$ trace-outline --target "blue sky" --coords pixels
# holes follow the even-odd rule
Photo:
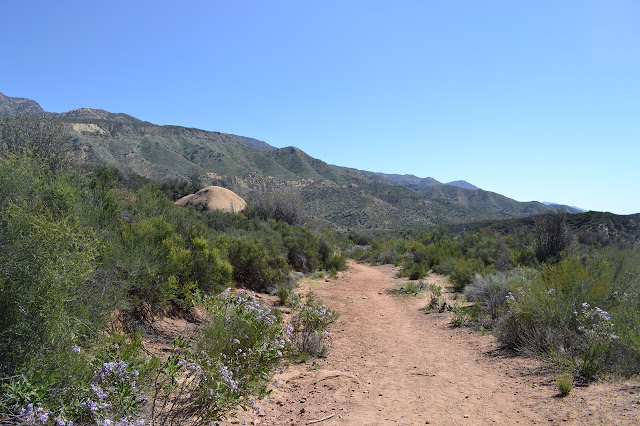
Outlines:
[[[640,5],[636,0],[471,1],[304,1],[142,1],[61,1],[2,2],[0,6],[2,47],[0,90],[4,95],[33,98],[47,111],[61,112],[86,106],[127,113],[156,124],[172,124],[255,137],[278,147],[295,146],[331,164],[381,172],[429,176],[444,182],[461,179],[521,201],[553,201],[589,209],[625,214],[640,212]]]

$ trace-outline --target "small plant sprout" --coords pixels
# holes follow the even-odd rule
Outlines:
[[[574,383],[572,378],[570,374],[566,373],[562,373],[557,375],[556,380],[556,387],[559,392],[563,397],[569,394],[573,388]]]

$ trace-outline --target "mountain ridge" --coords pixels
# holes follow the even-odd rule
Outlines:
[[[460,181],[444,184],[432,178],[421,178],[411,175],[388,175],[332,165],[310,156],[296,147],[276,148],[264,142],[252,138],[179,126],[162,126],[140,120],[127,114],[87,108],[82,108],[63,113],[44,113],[64,124],[69,131],[72,150],[77,163],[89,165],[107,165],[127,173],[133,172],[155,180],[176,179],[196,180],[206,184],[218,184],[233,190],[250,201],[265,192],[288,188],[299,192],[309,214],[338,228],[345,229],[360,227],[375,229],[395,229],[413,227],[425,227],[482,220],[514,218],[549,212],[554,208],[538,203],[521,203],[498,194],[461,187],[469,182]],[[22,98],[12,98],[2,95],[0,104],[5,112],[34,111],[41,113],[37,102]],[[405,181],[404,185],[392,179]]]

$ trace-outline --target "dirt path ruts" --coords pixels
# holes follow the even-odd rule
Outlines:
[[[572,424],[634,424],[640,421],[639,397],[640,387],[633,383],[598,384],[574,389],[568,397],[558,398],[551,375],[540,373],[540,365],[534,360],[506,355],[498,350],[493,337],[464,329],[451,327],[449,314],[426,314],[419,309],[427,304],[428,299],[395,297],[386,292],[399,281],[390,266],[374,267],[354,263],[336,280],[304,283],[300,291],[312,289],[332,308],[340,313],[340,320],[332,327],[330,351],[326,358],[289,367],[284,374],[277,376],[278,384],[273,386],[273,394],[258,405],[265,411],[260,415],[240,412],[237,419],[226,423],[270,424],[373,425],[463,424],[467,425],[555,423]],[[436,276],[427,278],[428,282],[438,282],[445,279]]]

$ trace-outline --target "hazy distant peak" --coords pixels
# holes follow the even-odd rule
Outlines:
[[[542,204],[552,207],[557,210],[564,210],[570,213],[583,212],[587,212],[588,210],[583,209],[579,207],[565,205],[553,202],[544,202],[543,200]]]
[[[480,188],[466,181],[462,180],[456,180],[458,181],[454,181],[446,183],[446,185],[456,186],[462,188],[472,190],[476,190],[480,189]]]
[[[0,115],[5,114],[11,115],[26,114],[44,114],[45,112],[40,105],[36,101],[26,98],[13,97],[7,96],[0,92]]]

